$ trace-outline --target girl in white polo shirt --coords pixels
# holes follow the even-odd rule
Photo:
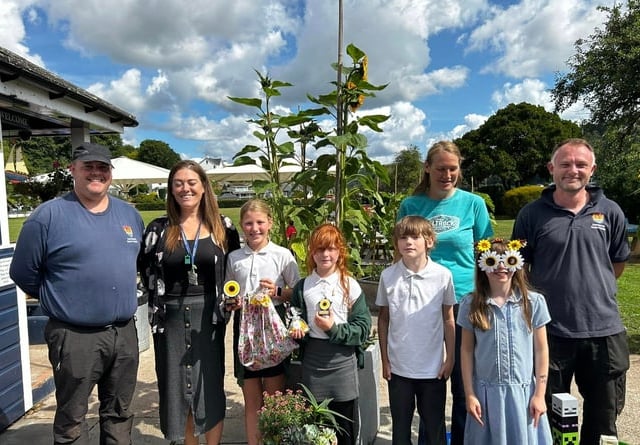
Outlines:
[[[260,289],[267,290],[279,314],[284,318],[284,307],[282,303],[289,300],[291,296],[291,289],[299,280],[299,270],[295,259],[289,249],[277,245],[269,240],[269,234],[273,224],[271,209],[267,203],[258,199],[253,199],[246,202],[240,209],[240,218],[246,246],[229,254],[227,263],[226,280],[236,280],[240,286],[240,295],[259,291]],[[283,362],[275,366],[257,371],[253,371],[241,365],[237,357],[240,317],[240,310],[237,310],[234,319],[234,341],[235,375],[243,391],[245,406],[245,426],[248,445],[259,445],[258,410],[263,406],[263,391],[271,394],[285,389],[285,367]]]

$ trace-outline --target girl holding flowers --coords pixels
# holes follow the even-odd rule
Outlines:
[[[338,432],[338,445],[356,445],[359,427],[358,416],[358,367],[364,367],[364,345],[370,334],[371,318],[364,294],[358,283],[348,272],[346,242],[340,230],[330,223],[319,225],[311,234],[308,247],[307,268],[309,275],[295,286],[291,302],[293,306],[301,309],[301,315],[309,328],[308,333],[301,329],[291,329],[291,336],[296,339],[304,340],[300,352],[303,382],[317,400],[332,399],[327,408],[339,414],[336,419],[340,428]]]
[[[245,407],[245,426],[248,445],[259,445],[258,412],[263,404],[263,391],[271,394],[285,389],[285,366],[283,362],[271,367],[255,371],[242,366],[238,358],[238,339],[243,297],[249,294],[268,296],[282,318],[284,318],[284,302],[291,298],[291,289],[299,279],[298,266],[291,252],[287,249],[275,244],[269,240],[269,234],[273,224],[271,209],[265,201],[253,199],[246,202],[240,209],[241,228],[244,234],[245,246],[229,254],[226,274],[227,284],[226,288],[227,294],[238,293],[237,304],[232,309],[237,309],[234,319],[234,343],[235,375],[243,391]]]
[[[551,320],[544,297],[530,289],[525,279],[523,259],[519,251],[526,243],[518,240],[484,239],[476,244],[477,260],[474,290],[461,301],[457,322],[462,328],[461,351],[461,367],[466,398],[467,418],[464,436],[464,444],[506,445],[510,444],[551,445],[552,440],[548,419],[546,415],[545,393],[548,373],[548,351],[545,325]]]

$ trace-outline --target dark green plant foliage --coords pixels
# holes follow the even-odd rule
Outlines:
[[[387,85],[377,86],[366,82],[365,53],[353,45],[349,45],[346,52],[352,58],[352,67],[343,67],[344,83],[330,93],[316,96],[307,95],[307,99],[313,103],[313,108],[302,109],[289,115],[279,115],[273,111],[272,99],[281,96],[281,89],[292,84],[272,79],[267,75],[256,71],[263,96],[259,98],[228,97],[234,102],[257,109],[256,117],[247,121],[257,127],[253,134],[259,141],[258,145],[248,144],[234,156],[236,166],[257,161],[270,175],[269,181],[254,181],[253,188],[259,196],[265,196],[275,214],[272,240],[279,244],[285,244],[286,222],[292,219],[297,229],[296,236],[289,245],[301,262],[306,258],[307,239],[314,228],[325,222],[334,221],[338,212],[342,217],[336,222],[349,241],[349,256],[357,272],[360,265],[360,251],[366,239],[375,239],[376,231],[386,228],[386,220],[390,209],[386,208],[385,201],[393,201],[379,192],[379,185],[389,183],[388,170],[380,163],[369,158],[367,151],[367,138],[358,131],[364,126],[374,131],[382,131],[380,125],[390,117],[383,115],[358,116],[349,114],[349,109],[363,97],[375,97],[374,92],[382,89]],[[301,165],[303,169],[293,177],[292,196],[285,196],[279,172],[287,164]],[[342,121],[346,123],[340,135],[335,131],[326,132],[321,129],[316,118],[337,117],[353,117]],[[308,151],[329,146],[336,147],[336,153],[321,154],[311,163]],[[342,108],[337,109],[338,93],[345,95]],[[336,196],[337,188],[343,192]],[[372,206],[376,212],[368,211]]]
[[[533,201],[539,198],[542,192],[543,188],[542,186],[532,185],[519,187],[506,191],[503,198],[503,208],[505,212],[505,215],[511,218],[515,218],[522,207],[528,203]]]

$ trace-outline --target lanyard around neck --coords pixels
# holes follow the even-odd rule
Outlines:
[[[185,265],[195,265],[195,259],[199,240],[199,236],[201,228],[201,222],[200,222],[196,233],[194,242],[192,250],[190,246],[186,235],[181,225],[180,227],[181,235],[184,247],[186,252],[185,259]]]

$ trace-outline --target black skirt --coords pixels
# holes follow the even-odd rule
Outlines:
[[[213,303],[208,301],[206,305],[204,296],[192,296],[165,300],[166,314],[164,332],[154,334],[154,343],[157,379],[159,394],[160,426],[165,438],[169,440],[179,440],[184,437],[186,418],[190,409],[193,414],[196,435],[202,435],[224,419],[226,403],[224,388],[224,345],[225,323],[212,324]]]

